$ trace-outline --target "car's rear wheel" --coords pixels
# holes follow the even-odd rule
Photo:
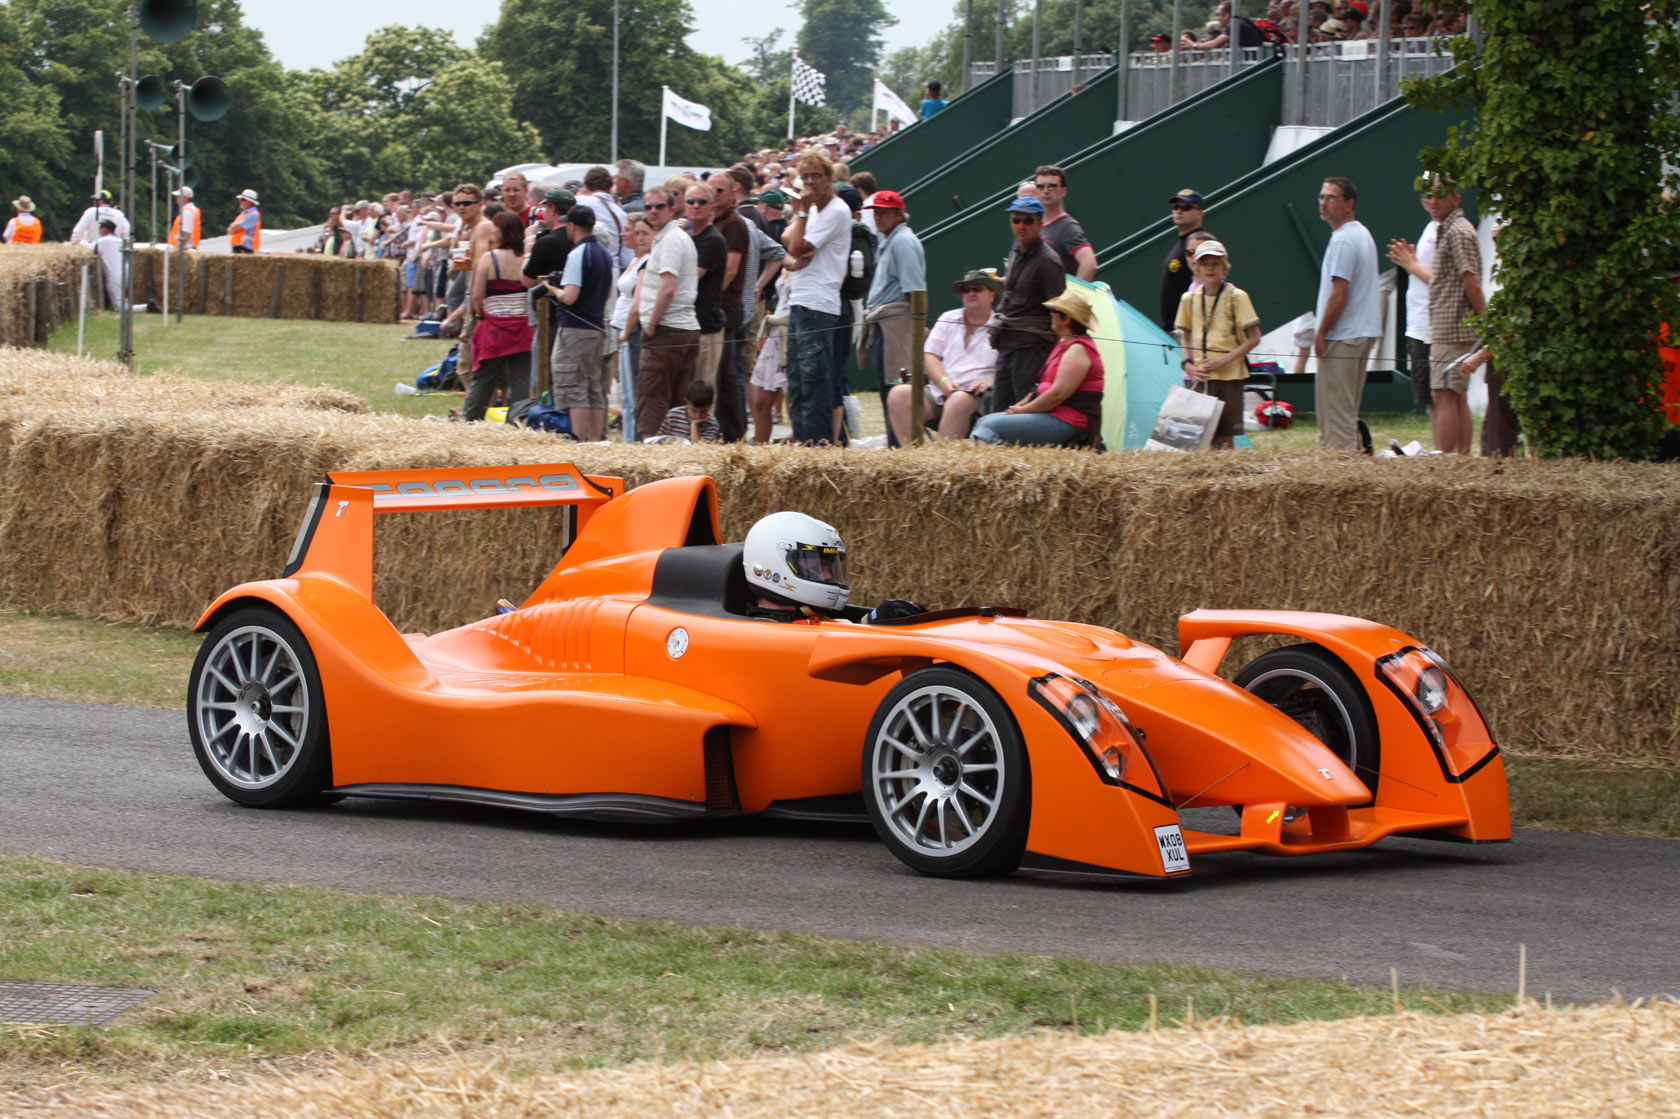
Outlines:
[[[1379,767],[1379,738],[1376,720],[1367,694],[1345,663],[1321,646],[1309,643],[1272,650],[1254,659],[1235,676],[1234,683],[1261,698],[1298,723],[1331,751],[1375,794]]]
[[[935,666],[912,673],[887,694],[871,721],[861,763],[865,806],[879,838],[902,862],[925,874],[950,877],[977,877],[1014,871],[1024,855],[1030,813],[1030,773],[1021,733],[1011,712],[991,688],[967,672]]]
[[[241,805],[283,807],[317,801],[330,781],[331,768],[325,706],[318,668],[305,637],[285,615],[269,605],[238,608],[215,625],[200,648],[189,678],[189,732],[200,766],[219,791]]]

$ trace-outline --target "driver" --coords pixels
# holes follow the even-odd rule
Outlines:
[[[803,513],[785,511],[763,517],[749,530],[743,546],[742,559],[749,588],[755,593],[748,612],[753,616],[791,622],[813,623],[837,616],[846,607],[849,597],[847,552],[837,529]],[[870,621],[921,614],[922,608],[901,600],[889,600],[871,612]]]

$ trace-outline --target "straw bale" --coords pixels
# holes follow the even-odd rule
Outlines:
[[[726,539],[739,539],[759,515],[801,508],[840,527],[850,545],[855,602],[905,596],[933,607],[991,603],[1107,626],[1175,652],[1177,616],[1198,607],[1315,609],[1379,619],[1426,640],[1451,662],[1481,702],[1499,740],[1524,752],[1633,764],[1680,766],[1680,721],[1673,716],[1672,667],[1680,661],[1680,473],[1673,466],[1463,459],[1382,460],[1318,454],[1106,455],[946,445],[889,454],[774,447],[575,446],[539,433],[336,412],[354,400],[323,389],[252,388],[166,377],[136,378],[112,365],[0,350],[0,603],[186,625],[225,587],[280,571],[312,485],[329,470],[576,461],[586,472],[624,477],[632,486],[661,477],[702,472],[718,480]],[[380,519],[376,547],[375,600],[401,629],[431,631],[486,615],[498,596],[520,600],[559,556],[556,517],[517,510]]]
[[[74,316],[79,296],[80,265],[94,261],[87,246],[63,244],[0,245],[0,346],[27,346],[36,344],[36,339],[28,338],[28,306],[26,284],[44,282],[44,298],[37,301],[37,333],[43,337],[47,329]],[[89,284],[98,283],[96,273]]]
[[[283,268],[279,319],[356,322],[355,277],[362,276],[362,319],[366,323],[394,323],[397,315],[400,272],[395,262],[386,260],[352,260],[309,254],[219,254],[186,252],[186,309],[197,312],[200,261],[209,261],[204,314],[218,316],[226,314],[226,269],[231,265],[234,277],[234,317],[270,317],[275,270]],[[161,302],[161,249],[136,250],[136,302],[155,299]],[[171,307],[175,306],[176,274],[181,254],[170,253]],[[316,316],[315,286],[319,275],[320,315]]]
[[[121,1092],[58,1090],[33,1100],[14,1097],[19,1118],[177,1119],[228,1113],[260,1119],[377,1115],[393,1119],[643,1119],[687,1117],[880,1119],[912,1115],[922,1119],[1145,1117],[1157,1119],[1225,1114],[1292,1119],[1303,1114],[1375,1119],[1522,1116],[1526,1119],[1673,1114],[1680,1094],[1680,1009],[1665,1004],[1542,1011],[1534,1006],[1500,1015],[1429,1016],[1413,1014],[1263,1027],[1220,1021],[1149,1032],[1078,1036],[1051,1034],[906,1047],[859,1044],[828,1052],[770,1058],[659,1063],[557,1075],[511,1076],[507,1066],[524,1055],[511,1046],[490,1057],[461,1055],[431,1064],[342,1061],[326,1071],[243,1081],[155,1086]]]

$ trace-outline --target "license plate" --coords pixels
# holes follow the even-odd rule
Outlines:
[[[1189,857],[1179,825],[1165,825],[1154,829],[1162,860],[1164,872],[1168,874],[1187,872],[1190,868]]]

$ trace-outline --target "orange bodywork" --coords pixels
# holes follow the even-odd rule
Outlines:
[[[1350,617],[1286,612],[1198,612],[1181,619],[1182,660],[1098,627],[973,610],[888,626],[837,619],[795,624],[733,615],[693,577],[674,593],[673,563],[718,552],[718,499],[709,477],[667,479],[624,493],[621,479],[587,477],[570,465],[341,473],[320,485],[282,578],[233,587],[208,608],[197,628],[254,599],[281,609],[304,633],[320,671],[329,728],[334,789],[352,794],[470,799],[593,817],[663,818],[744,812],[835,818],[861,789],[860,761],[871,718],[888,690],[908,673],[938,663],[976,675],[1008,705],[1026,745],[1032,783],[1026,865],[1086,873],[1162,876],[1188,872],[1188,861],[1164,854],[1184,807],[1243,805],[1237,834],[1182,831],[1188,856],[1237,849],[1291,855],[1364,846],[1392,833],[1426,833],[1474,842],[1509,838],[1504,769],[1481,716],[1455,680],[1447,709],[1421,720],[1403,695],[1420,643],[1392,629]],[[557,565],[519,609],[432,635],[400,635],[372,602],[373,517],[382,513],[514,505],[566,505],[577,509],[575,538]],[[1364,683],[1381,731],[1381,775],[1361,778],[1287,715],[1214,674],[1233,637],[1254,633],[1296,634],[1331,650]],[[1054,695],[1069,681],[1091,682],[1119,706],[1139,734],[1119,743],[1124,776],[1109,778],[1056,712]]]

